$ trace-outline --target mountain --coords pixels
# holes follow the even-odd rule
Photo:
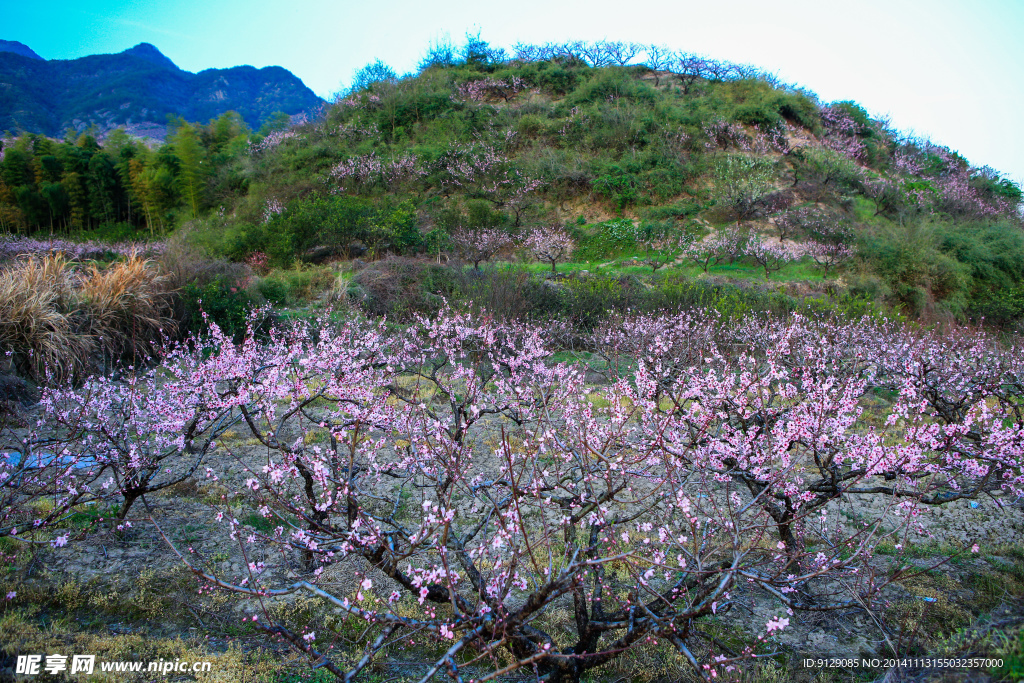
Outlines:
[[[11,41],[0,41],[0,130],[31,132],[60,137],[69,128],[80,131],[95,125],[101,133],[120,126],[139,137],[164,138],[168,114],[203,123],[229,110],[238,111],[250,127],[257,128],[271,115],[277,112],[298,115],[318,109],[324,102],[288,70],[275,66],[259,69],[249,66],[205,70],[197,74],[182,70],[151,44],[143,43],[117,54],[93,55],[73,60],[43,60],[25,45]]]
[[[17,41],[12,41],[0,40],[0,52],[10,52],[34,59],[41,60],[43,59],[27,46]]]
[[[120,54],[135,56],[148,61],[159,66],[163,66],[178,71],[178,67],[168,58],[164,55],[154,46],[148,43],[141,43],[125,51]]]

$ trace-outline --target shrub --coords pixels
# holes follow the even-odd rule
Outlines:
[[[768,130],[780,127],[783,122],[783,118],[772,106],[768,105],[748,104],[738,108],[735,114],[735,119],[741,123],[752,126],[755,126],[763,130]]]
[[[969,284],[969,272],[964,266],[940,251],[935,226],[920,222],[909,222],[902,226],[892,226],[876,229],[861,247],[861,253],[887,285],[896,303],[912,316],[920,315],[928,304],[936,300],[947,299],[962,312],[964,291]]]
[[[609,67],[598,71],[580,87],[575,90],[567,99],[567,104],[571,106],[595,103],[613,102],[619,99],[650,104],[657,100],[657,93],[645,83],[636,79],[629,69],[613,67]]]
[[[370,315],[387,317],[392,320],[407,321],[418,315],[432,315],[441,309],[446,299],[453,298],[459,291],[461,275],[458,271],[432,262],[400,257],[389,257],[364,267],[355,274],[353,282],[361,291],[362,296],[361,307]]]
[[[721,205],[728,207],[734,212],[738,220],[743,220],[751,215],[760,201],[770,195],[774,189],[775,165],[771,159],[743,154],[724,154],[716,159],[714,170],[715,184],[715,197]]]
[[[543,90],[555,95],[564,95],[574,90],[579,82],[580,78],[580,69],[567,67],[555,61],[547,61],[536,64],[536,75],[530,80]]]
[[[810,176],[826,187],[831,187],[841,190],[849,190],[859,187],[863,180],[863,173],[857,163],[838,152],[826,148],[818,147],[807,147],[802,150],[800,155],[804,168]]]
[[[308,266],[299,265],[287,270],[277,270],[258,280],[255,288],[268,302],[278,305],[295,305],[312,301],[331,288],[335,284],[336,275],[334,270],[326,266]]]
[[[593,187],[595,192],[613,202],[616,207],[620,212],[627,207],[637,202],[640,197],[641,181],[637,175],[626,170],[617,165],[613,165],[607,173],[598,177],[593,180]]]
[[[211,323],[216,324],[224,333],[238,341],[245,337],[251,316],[259,307],[261,302],[253,293],[242,287],[240,282],[218,277],[203,284],[195,282],[183,286],[181,294],[186,328],[197,333],[207,332]],[[258,316],[257,331],[263,332],[271,321],[269,316],[265,313]]]
[[[778,113],[788,121],[799,125],[816,134],[820,129],[819,107],[812,99],[802,92],[792,92],[780,95],[778,101]]]

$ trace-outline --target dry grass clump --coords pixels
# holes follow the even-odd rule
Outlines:
[[[58,379],[76,375],[91,365],[98,356],[121,361],[151,355],[152,343],[175,329],[171,317],[171,293],[167,277],[159,273],[154,263],[135,255],[101,270],[95,265],[83,270],[60,253],[41,256],[29,256],[0,271],[0,350],[19,373],[39,380],[47,376]]]
[[[88,339],[77,333],[69,313],[72,289],[67,260],[59,253],[38,258],[33,256],[0,273],[0,351],[6,353],[19,373],[38,378],[47,371],[58,376],[74,374],[81,369],[87,358],[91,345]]]
[[[135,254],[101,271],[93,264],[85,274],[75,295],[77,305],[76,312],[80,333],[91,338],[97,348],[112,358],[133,360],[153,355],[151,344],[174,332],[175,324],[167,314],[171,306],[171,292],[167,289],[168,276],[160,274],[151,262]]]

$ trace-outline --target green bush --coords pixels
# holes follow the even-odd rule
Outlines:
[[[645,209],[642,215],[646,218],[657,221],[666,220],[682,220],[696,214],[711,206],[694,201],[683,201],[674,204],[652,207]]]
[[[418,315],[434,315],[442,308],[446,300],[456,300],[464,277],[462,270],[426,261],[399,257],[389,258],[369,264],[355,274],[353,281],[362,295],[361,306],[366,313],[376,316],[387,316],[390,320],[407,321]]]
[[[576,89],[567,99],[567,105],[574,106],[595,103],[605,103],[623,100],[653,104],[657,98],[657,92],[644,82],[638,80],[631,68],[609,67],[599,70],[581,86]]]
[[[578,244],[573,257],[582,260],[593,260],[618,256],[625,252],[636,248],[637,242],[637,229],[632,220],[625,218],[620,218],[600,223],[582,226],[573,233]]]
[[[972,284],[970,269],[963,263],[940,250],[940,231],[935,225],[914,220],[903,225],[890,225],[881,227],[862,240],[861,253],[874,272],[884,281],[896,303],[911,315],[919,315],[931,301],[943,302],[953,314],[962,317],[967,307],[966,298]]]
[[[580,68],[570,68],[553,61],[537,63],[535,75],[531,81],[543,90],[555,95],[564,95],[574,90],[579,82]]]
[[[631,173],[616,164],[609,168],[609,172],[594,179],[593,186],[595,192],[613,202],[619,211],[636,202],[640,199],[641,182],[639,177],[635,173]]]
[[[838,190],[852,190],[858,188],[863,181],[864,175],[857,163],[838,152],[822,147],[808,147],[801,150],[800,157],[804,170],[813,178],[824,186],[829,186]]]
[[[779,94],[777,111],[786,120],[801,126],[816,134],[821,130],[818,105],[812,98],[800,91]]]
[[[260,295],[270,303],[276,306],[285,306],[292,302],[291,293],[286,283],[277,278],[270,277],[260,279],[257,286]]]
[[[777,110],[777,104],[772,102],[762,103],[744,105],[738,108],[735,114],[735,120],[741,123],[748,125],[756,126],[763,130],[768,130],[780,127],[783,122],[783,118]]]
[[[186,315],[185,329],[199,333],[207,331],[210,323],[214,323],[238,342],[244,337],[250,315],[261,303],[252,293],[233,282],[219,278],[204,285],[190,283],[184,286],[181,295]],[[269,324],[269,318],[263,317],[263,321]]]
[[[282,306],[309,303],[335,284],[336,274],[330,267],[299,265],[287,270],[276,270],[257,282],[257,291],[270,303]]]

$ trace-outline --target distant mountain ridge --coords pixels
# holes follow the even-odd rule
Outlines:
[[[238,66],[226,69],[208,69],[195,74],[181,69],[151,44],[141,43],[118,54],[93,55],[71,60],[45,60],[21,42],[0,40],[0,131],[39,133],[59,137],[69,128],[82,132],[94,124],[102,133],[121,126],[133,135],[161,139],[166,135],[167,115],[171,114],[192,121],[205,122],[227,111],[236,110],[252,128],[258,128],[272,113],[283,112],[293,116],[316,111],[324,102],[290,72],[279,65],[257,69],[251,66]]]
[[[0,40],[0,52],[10,52],[34,59],[42,60],[42,58],[27,46],[17,41]]]

